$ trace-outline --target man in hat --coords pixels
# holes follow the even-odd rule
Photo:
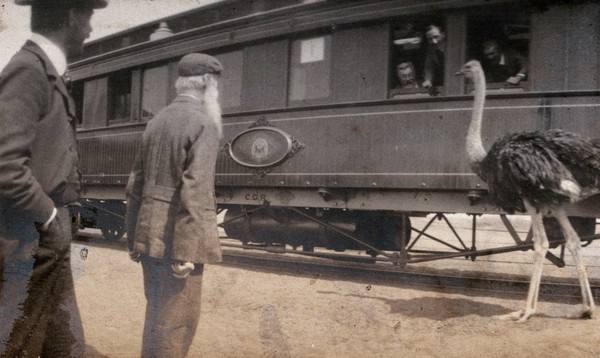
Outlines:
[[[178,78],[175,84],[178,96],[149,122],[142,138],[142,144],[127,185],[127,227],[128,247],[132,260],[141,262],[143,271],[145,294],[147,301],[142,353],[143,357],[183,357],[187,355],[199,321],[202,281],[204,264],[221,262],[221,250],[218,236],[214,189],[214,176],[219,144],[222,135],[221,114],[218,102],[218,78],[224,68],[216,58],[205,54],[193,53],[183,57],[178,64]]]
[[[91,33],[90,19],[94,10],[107,6],[106,0],[15,0],[16,4],[31,6],[31,37],[5,67],[0,76],[0,336],[0,357],[82,356],[85,346],[81,321],[75,298],[70,263],[70,219],[66,206],[79,200],[80,176],[76,166],[78,159],[75,135],[75,106],[61,77],[65,74],[68,58],[82,54],[84,41]]]

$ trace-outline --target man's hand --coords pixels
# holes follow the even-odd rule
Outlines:
[[[134,251],[132,251],[128,249],[128,253],[131,260],[136,263],[139,263],[141,259],[141,254]]]
[[[172,268],[174,278],[185,279],[194,270],[195,266],[193,263],[189,262],[178,262],[180,263],[176,263],[172,264]]]
[[[506,82],[512,85],[518,85],[525,76],[524,74],[518,74],[518,75],[510,77],[506,80]]]

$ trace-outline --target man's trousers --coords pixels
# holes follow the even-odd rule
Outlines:
[[[142,351],[142,357],[186,357],[196,331],[200,315],[202,282],[204,265],[199,263],[186,279],[174,277],[171,267],[172,261],[152,258],[143,255],[141,262],[143,269],[145,296],[147,301]]]
[[[68,208],[60,208],[56,217],[47,232],[38,233],[33,223],[20,216],[4,214],[0,222],[0,357],[83,357],[85,346],[82,323],[76,301],[70,262],[70,246],[72,236]]]

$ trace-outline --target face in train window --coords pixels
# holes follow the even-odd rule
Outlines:
[[[168,99],[169,70],[167,65],[146,69],[143,71],[142,86],[142,117],[144,120],[148,120],[159,112],[163,108],[167,105]]]
[[[499,88],[504,89],[514,88],[522,90],[528,78],[529,28],[529,15],[522,11],[506,9],[494,9],[493,13],[473,14],[468,18],[468,31],[467,35],[468,57],[480,61],[484,70],[489,89]]]
[[[330,97],[330,79],[331,57],[331,35],[322,36],[297,40],[292,42],[291,61],[291,75],[289,93],[289,99],[292,101],[323,99]]]
[[[419,94],[426,95],[436,95],[440,94],[444,84],[444,72],[446,45],[446,37],[443,18],[436,16],[432,16],[414,20],[406,19],[396,21],[392,23],[392,36],[393,44],[392,51],[391,86],[390,97],[394,98],[399,96]]]
[[[120,122],[129,120],[131,109],[131,89],[132,77],[130,71],[123,71],[110,76],[108,82],[108,116],[109,122]]]

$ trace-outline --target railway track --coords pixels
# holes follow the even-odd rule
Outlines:
[[[351,280],[365,283],[434,290],[452,291],[468,295],[483,295],[513,297],[517,295],[526,295],[529,284],[529,276],[490,272],[458,270],[449,265],[442,269],[421,266],[417,264],[401,267],[363,255],[355,256],[348,254],[307,254],[288,249],[278,248],[243,247],[232,240],[223,240],[223,264],[255,270],[300,276],[310,278]],[[562,302],[577,302],[581,297],[579,285],[575,278],[561,278],[544,276],[540,289],[540,298],[547,301]],[[85,242],[93,246],[126,250],[125,241],[110,242],[95,234],[81,233],[78,237],[78,241]],[[590,282],[594,298],[600,302],[600,280],[591,278]]]
[[[244,249],[241,245],[224,244],[224,264],[255,269],[259,269],[309,277],[318,277],[334,279],[349,279],[370,284],[380,284],[448,291],[451,290],[467,294],[486,295],[500,295],[513,296],[517,294],[526,295],[529,285],[529,277],[521,275],[499,274],[500,273],[446,269],[436,269],[414,265],[400,267],[391,265],[387,262],[379,262],[370,257],[360,256],[354,261],[349,260],[350,255],[341,255],[333,254],[322,257],[314,257],[301,254],[270,252]],[[575,278],[566,278],[544,277],[540,289],[540,297],[545,300],[562,302],[568,300],[578,301],[581,297],[579,285]],[[600,300],[600,280],[591,280],[592,291],[596,300]]]

